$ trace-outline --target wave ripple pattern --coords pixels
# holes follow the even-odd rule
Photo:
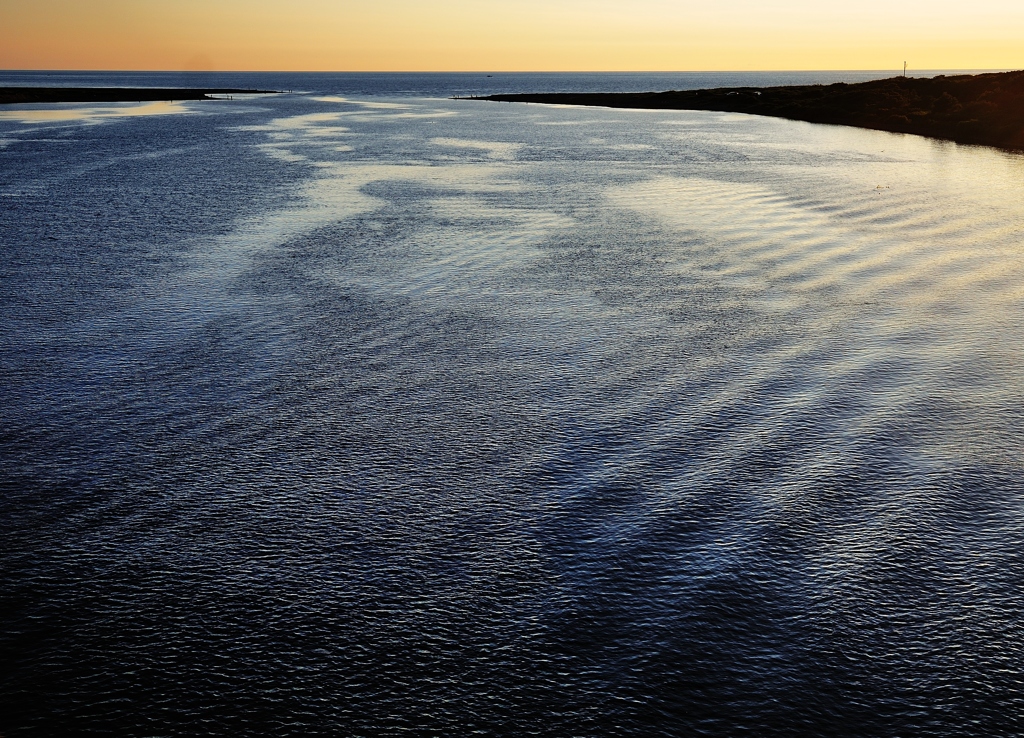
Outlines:
[[[1024,463],[1021,452],[1024,405],[1024,159],[1016,155],[882,133],[716,113],[611,111],[323,93],[176,105],[155,115],[65,108],[60,115],[8,112],[0,122],[0,604],[0,731],[5,735],[663,735],[1018,735],[1024,731]]]

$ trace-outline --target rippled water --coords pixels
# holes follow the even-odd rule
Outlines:
[[[127,735],[472,735],[1016,735],[1024,731],[1024,463],[1020,454],[1024,388],[1024,157],[908,136],[719,113],[575,109],[352,93],[339,84],[310,94],[179,105],[142,116],[136,106],[31,106],[0,118],[0,491],[0,730],[4,735],[109,732]]]

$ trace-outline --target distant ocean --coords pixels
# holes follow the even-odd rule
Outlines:
[[[501,92],[624,91],[863,81],[896,72],[605,74],[200,74],[0,72],[0,84],[270,88],[286,94],[198,102],[0,106],[0,735],[551,736],[1021,736],[1024,719],[1024,158],[1015,153],[868,130],[702,111],[634,111],[452,100],[450,96]]]
[[[183,73],[165,72],[61,72],[0,70],[0,86],[226,87],[271,89],[284,91],[376,95],[443,97],[525,92],[631,92],[700,89],[718,87],[851,83],[896,76],[903,71],[688,72],[604,73],[312,73],[236,72]],[[980,70],[911,70],[911,76],[934,76],[940,74],[975,73]]]

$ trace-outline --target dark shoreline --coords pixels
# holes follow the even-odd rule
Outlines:
[[[256,94],[273,94],[273,91],[232,89],[152,88],[108,88],[64,87],[0,87],[0,104],[61,103],[76,103],[137,102],[200,100],[214,100],[213,95]]]
[[[639,93],[591,93],[501,94],[463,99],[663,110],[699,110],[742,113],[919,135],[969,144],[985,145],[1014,150],[1024,150],[1024,71],[972,75],[940,76],[932,78],[897,77],[860,83],[756,88],[751,87]]]

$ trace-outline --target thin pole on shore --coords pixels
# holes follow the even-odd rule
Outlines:
[[[907,62],[905,60],[904,65],[904,69],[903,76],[906,77],[907,66]]]

